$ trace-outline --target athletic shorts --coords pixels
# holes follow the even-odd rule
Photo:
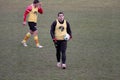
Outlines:
[[[36,25],[37,27],[37,23],[33,22],[28,22],[29,28],[31,31],[36,31],[37,30]]]

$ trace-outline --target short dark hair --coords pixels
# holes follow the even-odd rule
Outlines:
[[[34,4],[39,3],[39,0],[34,0],[33,2]]]
[[[58,12],[58,17],[59,15],[59,14],[63,14],[64,16],[64,12]]]

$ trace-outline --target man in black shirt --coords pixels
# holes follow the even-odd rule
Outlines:
[[[58,15],[57,19],[52,23],[50,31],[51,36],[55,45],[56,51],[57,65],[57,67],[62,67],[62,69],[66,69],[66,56],[67,42],[69,40],[72,38],[72,34],[69,22],[64,19],[64,13],[63,12],[59,12]],[[67,34],[69,34],[70,38],[67,40],[64,39],[64,36]]]

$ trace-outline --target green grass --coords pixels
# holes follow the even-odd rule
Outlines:
[[[33,39],[32,36],[28,42],[28,47],[26,48],[21,45],[21,41],[28,30],[28,26],[24,27],[22,26],[23,14],[25,7],[33,1],[31,0],[23,0],[7,1],[1,0],[0,3],[0,17],[1,15],[0,22],[0,38],[1,36],[0,43],[0,80],[119,80],[120,78],[120,44],[119,46],[120,40],[120,5],[119,0],[58,0],[60,1],[54,0],[42,0],[43,3],[44,13],[43,15],[39,15],[38,22],[39,38],[41,43],[44,47],[45,48],[39,49],[35,48],[35,44]],[[55,20],[59,11],[64,11],[65,13],[65,18],[70,22],[72,31],[73,33],[73,38],[72,40],[68,42],[67,57],[67,66],[68,66],[66,70],[58,69],[56,66],[56,62],[55,51],[54,46],[49,33],[51,23]]]

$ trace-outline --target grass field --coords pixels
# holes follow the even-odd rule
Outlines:
[[[39,15],[38,22],[39,37],[41,44],[45,47],[41,49],[36,48],[34,41],[32,36],[28,42],[28,47],[26,48],[21,45],[21,41],[28,30],[28,26],[24,27],[22,26],[23,14],[24,11],[26,6],[30,4],[33,0],[1,0],[0,3],[0,59],[0,80],[120,80],[120,5],[119,0],[48,0],[42,0],[43,3],[44,13],[43,15]],[[51,23],[56,19],[57,13],[60,11],[64,11],[65,15],[65,18],[70,22],[73,35],[73,39],[72,40],[68,42],[67,55],[67,66],[68,66],[66,70],[58,69],[56,66],[56,62],[55,51],[54,46],[49,33]]]

